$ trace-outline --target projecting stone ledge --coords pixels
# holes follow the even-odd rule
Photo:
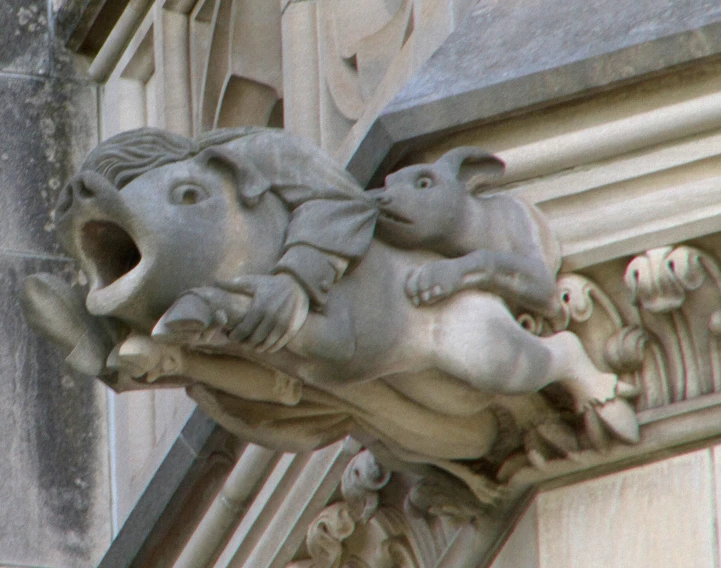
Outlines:
[[[411,475],[394,473],[391,477],[367,452],[360,453],[351,461],[343,477],[343,500],[326,507],[311,524],[306,541],[310,558],[291,563],[287,568],[316,568],[329,558],[341,563],[349,558],[362,559],[369,567],[392,566],[402,568],[456,568],[460,566],[505,566],[506,556],[527,558],[528,566],[535,566],[537,554],[536,527],[529,530],[524,526],[537,521],[535,495],[584,480],[633,469],[640,465],[711,445],[721,437],[721,392],[639,413],[642,441],[635,446],[615,445],[605,452],[587,451],[574,452],[561,460],[553,460],[518,470],[508,481],[502,501],[492,515],[474,514],[470,506],[439,488],[424,488],[426,497],[445,499],[445,505],[422,513],[416,509],[413,500],[422,497]],[[510,532],[514,533],[515,541],[505,544]],[[444,532],[453,534],[449,542],[441,536]],[[641,491],[630,481],[629,491]],[[505,552],[494,562],[497,552],[503,548]],[[559,497],[550,500],[559,505]],[[558,537],[545,535],[552,540]]]
[[[521,110],[550,104],[618,85],[719,54],[721,50],[721,12],[714,1],[684,1],[637,2],[618,0],[590,5],[582,2],[561,3],[545,0],[530,5],[522,1],[480,3],[375,118],[364,135],[354,133],[359,145],[348,153],[349,171],[363,183],[369,182],[384,159],[397,158],[417,139],[430,136],[436,137]]]

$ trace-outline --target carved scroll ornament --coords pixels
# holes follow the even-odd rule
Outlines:
[[[420,568],[426,564],[419,563],[420,550],[414,550],[415,535],[401,512],[388,507],[379,508],[379,491],[388,483],[390,476],[367,450],[357,455],[345,470],[342,485],[343,500],[324,508],[314,519],[307,531],[306,544],[310,558],[290,563],[287,568]]]
[[[535,422],[517,411],[514,421],[522,438],[529,431],[559,432],[547,422],[575,431],[537,391],[553,383],[564,392],[570,416],[583,417],[585,440],[600,447],[607,436],[633,443],[639,435],[633,406],[626,400],[638,391],[597,359],[597,349],[570,325],[579,306],[562,302],[557,293],[558,245],[539,210],[515,198],[485,192],[503,175],[503,162],[475,148],[453,149],[435,163],[410,166],[387,177],[385,187],[365,193],[348,174],[312,145],[279,130],[249,128],[215,131],[192,140],[150,128],[127,132],[101,143],[62,192],[57,208],[58,237],[90,280],[85,298],[47,274],[33,277],[26,282],[24,300],[29,320],[67,351],[69,363],[84,372],[97,374],[117,390],[183,385],[201,407],[228,429],[256,443],[292,451],[311,450],[352,434],[386,463],[416,472],[441,472],[460,481],[482,504],[496,501],[495,482],[473,460],[501,464],[513,444],[504,441],[505,415],[518,408],[512,397],[529,393],[539,411]],[[518,323],[517,319],[541,323],[537,334]]]

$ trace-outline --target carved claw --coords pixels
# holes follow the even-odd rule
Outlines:
[[[457,261],[453,259],[448,259],[429,262],[413,270],[407,280],[405,288],[406,294],[416,306],[433,304],[449,297],[459,290],[462,276],[457,269]]]

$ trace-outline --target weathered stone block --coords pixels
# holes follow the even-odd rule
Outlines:
[[[0,249],[45,254],[59,254],[59,248],[54,233],[52,214],[59,190],[97,140],[96,88],[68,81],[34,79],[0,75],[0,145],[0,226],[4,227],[0,235]]]
[[[76,54],[65,48],[62,38],[56,36],[53,38],[52,55],[52,68],[51,75],[63,79],[75,79],[79,81],[89,82],[87,73],[93,57]]]
[[[538,549],[538,531],[537,506],[534,501],[523,515],[491,566],[491,568],[539,568]]]
[[[50,38],[47,15],[47,3],[40,0],[4,0],[0,5],[0,71],[6,71],[19,73],[46,74],[49,70]]]
[[[64,261],[33,259],[0,253],[0,311],[3,315],[0,330],[0,441],[0,453],[5,457],[0,463],[0,564],[58,567],[95,566],[110,541],[110,512],[104,387],[91,379],[77,376],[63,370],[60,358],[51,346],[28,329],[18,301],[19,284],[24,277],[39,270],[71,276],[71,263]]]
[[[542,494],[538,498],[539,540],[539,566],[546,568],[638,568],[642,567],[667,568],[713,568],[716,544],[714,503],[710,451],[702,450]]]

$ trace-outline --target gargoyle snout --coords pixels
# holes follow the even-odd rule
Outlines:
[[[368,190],[366,193],[379,205],[383,206],[392,204],[392,198],[382,187],[381,189]]]
[[[106,179],[102,176],[94,172],[89,172],[85,171],[78,174],[71,179],[61,191],[58,200],[56,208],[56,220],[63,218],[73,209],[79,207],[91,206],[99,202],[109,199],[117,198],[118,190]]]

